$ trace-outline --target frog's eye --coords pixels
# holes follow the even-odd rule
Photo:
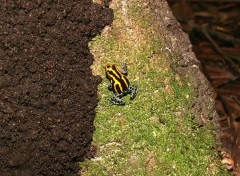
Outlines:
[[[110,64],[108,64],[105,68],[106,71],[110,71],[112,68]]]
[[[108,70],[112,67],[109,65],[108,65],[106,66],[106,70]]]

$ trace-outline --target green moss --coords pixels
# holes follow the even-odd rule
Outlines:
[[[143,7],[139,4],[144,4],[145,0],[138,1],[136,0],[128,1],[124,0],[117,6],[114,0],[112,6],[115,13],[115,19],[110,29],[101,36],[96,37],[90,45],[91,50],[95,57],[97,63],[93,67],[94,72],[104,76],[103,68],[105,64],[109,62],[121,65],[122,61],[128,63],[129,67],[129,78],[131,83],[138,86],[139,92],[136,98],[131,102],[128,97],[123,97],[126,101],[126,106],[112,106],[108,100],[114,94],[107,90],[108,81],[105,78],[99,88],[99,92],[100,100],[95,121],[96,130],[93,141],[99,148],[97,155],[94,159],[88,160],[81,164],[83,176],[98,176],[127,175],[135,176],[184,175],[229,175],[221,167],[219,158],[212,149],[215,145],[214,133],[207,127],[199,128],[192,118],[191,101],[194,93],[191,87],[172,72],[169,67],[169,58],[165,57],[161,50],[161,40],[155,36],[150,23],[151,15],[149,9]]]

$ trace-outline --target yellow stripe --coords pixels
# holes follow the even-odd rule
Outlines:
[[[114,85],[114,90],[118,93],[124,92],[123,91],[123,89],[120,83],[118,82],[117,81]],[[118,92],[116,86],[119,85],[120,91],[121,92]]]
[[[121,72],[118,67],[115,68],[117,68],[116,72],[120,73],[118,74],[121,75],[121,80],[123,80],[127,88],[129,86],[127,81],[126,78],[127,80],[126,76],[124,76]],[[121,85],[121,87],[122,87],[122,86]]]
[[[115,78],[115,73],[114,76],[109,74],[109,78],[110,76],[112,80],[113,80],[114,84],[113,83],[114,89],[118,94],[119,92],[117,90],[116,85],[119,85],[121,93],[122,91],[123,93],[123,90],[120,82]]]
[[[106,72],[112,72],[112,74],[108,74],[108,75],[113,81],[113,86],[115,87],[113,87],[116,92],[121,93],[118,91],[117,90],[117,84],[119,87],[121,92],[124,92],[123,91],[123,87],[129,88],[127,87],[129,87],[128,80],[125,75],[123,75],[121,71],[120,72],[119,68],[114,65],[110,65],[110,69],[109,67],[108,69],[106,65]],[[115,66],[115,68],[112,67]]]
[[[127,88],[128,88],[129,84],[128,86],[128,83],[126,79],[128,79],[126,77],[122,75],[122,79],[124,82]]]

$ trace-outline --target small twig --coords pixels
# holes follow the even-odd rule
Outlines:
[[[240,45],[240,40],[239,38],[235,38],[229,35],[222,32],[217,31],[217,30],[212,29],[208,28],[210,29],[206,29],[207,31],[210,35],[215,37],[223,41],[228,42],[232,44],[236,47]],[[202,31],[202,27],[194,23],[195,22],[185,20],[178,18],[178,21],[182,23],[186,24],[191,27],[198,30],[198,31]]]
[[[226,81],[215,87],[219,89],[220,88],[226,85],[238,80],[240,78],[240,74],[239,76],[237,76],[232,79]]]
[[[217,51],[219,55],[224,59],[226,60],[224,61],[227,61],[232,64],[231,62],[233,61],[228,61],[229,59],[222,51],[215,42],[209,34],[205,27],[203,28],[202,28],[201,32],[202,30],[202,32],[212,45],[216,51],[216,53]]]
[[[215,37],[223,41],[228,42],[229,42],[235,46],[239,46],[240,44],[240,39],[236,38],[233,37],[229,35],[222,32],[220,32],[210,28],[207,29],[205,28],[210,35]],[[202,31],[202,27],[196,24],[191,21],[192,22],[182,20],[181,21],[189,26],[198,30],[198,31]]]
[[[239,74],[239,71],[237,65],[222,51],[213,39],[210,34],[216,34],[216,32],[212,32],[215,30],[211,30],[211,32],[208,31],[211,29],[208,29],[205,27],[200,26],[191,21],[187,21],[182,19],[180,21],[186,24],[196,30],[200,32],[205,35],[205,36],[209,41],[213,47],[216,52],[224,59],[223,62],[225,65],[227,61],[227,63],[231,66],[230,67],[234,69],[235,73]],[[219,33],[218,33],[219,35],[221,34]]]
[[[233,68],[237,68],[236,64],[226,55],[225,54],[219,47],[209,34],[205,27],[201,29],[203,30],[202,31],[203,33],[212,45],[216,51],[221,57],[225,59],[225,61],[227,61]]]
[[[236,97],[234,96],[233,98],[238,106],[240,106],[240,100]]]
[[[215,37],[223,41],[228,42],[232,44],[236,47],[240,45],[240,39],[236,38],[233,37],[222,32],[217,31],[212,29],[207,29],[210,35]]]

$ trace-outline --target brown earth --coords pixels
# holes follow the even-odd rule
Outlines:
[[[28,176],[47,175],[52,176],[69,175],[76,175],[79,171],[78,161],[83,161],[90,147],[94,130],[93,122],[95,115],[95,108],[98,102],[97,93],[97,86],[100,82],[101,78],[93,76],[90,67],[93,61],[93,57],[89,51],[88,44],[89,40],[101,31],[105,25],[110,24],[112,20],[113,14],[111,9],[99,5],[93,4],[91,0],[71,0],[67,1],[53,0],[47,0],[29,1],[21,0],[17,1],[11,0],[0,0],[0,172],[2,176]]]

